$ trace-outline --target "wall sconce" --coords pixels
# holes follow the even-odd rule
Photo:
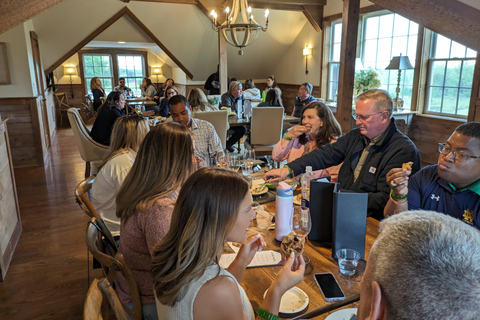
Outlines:
[[[156,83],[158,89],[158,77],[162,75],[162,72],[161,67],[152,67],[151,72],[152,70],[152,74],[156,76]]]
[[[307,64],[308,56],[312,54],[312,48],[309,47],[309,45],[305,45],[307,46],[303,49],[303,54],[305,57],[305,74],[308,74],[308,68]]]
[[[76,66],[64,66],[64,74],[69,75],[70,79],[71,89],[71,97],[74,98],[73,85],[72,75],[77,75]]]

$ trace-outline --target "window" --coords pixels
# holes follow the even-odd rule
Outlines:
[[[123,77],[126,81],[126,86],[130,88],[136,95],[141,95],[140,86],[144,77],[146,76],[146,69],[147,53],[142,51],[109,49],[97,49],[95,50],[81,51],[80,53],[83,69],[83,75],[85,86],[85,93],[90,92],[90,82],[93,77],[99,77],[107,95],[118,85],[118,78]]]
[[[90,82],[93,77],[99,77],[102,83],[104,90],[108,93],[113,90],[113,77],[112,62],[111,55],[107,54],[83,54],[83,64],[86,92],[90,92]]]
[[[338,91],[339,65],[340,67],[340,55],[342,32],[342,25],[341,20],[340,22],[332,23],[331,30],[331,42],[329,64],[329,71],[328,94],[328,98],[326,99],[336,102]]]
[[[378,13],[362,16],[362,26],[360,58],[363,66],[359,66],[356,61],[356,70],[370,67],[376,69],[382,78],[382,88],[388,91],[392,97],[396,97],[396,91],[398,74],[398,70],[385,70],[393,56],[403,55],[407,55],[414,66],[415,62],[418,31],[418,26],[419,25],[397,14],[389,13]],[[332,22],[331,28],[332,32],[330,44],[328,87],[328,100],[332,101],[336,99],[335,93],[338,91],[338,81],[342,27],[341,21],[336,22]],[[405,108],[410,108],[412,94],[414,70],[403,70],[402,72],[399,97],[403,99]]]
[[[124,77],[126,81],[126,86],[130,88],[136,95],[141,95],[140,85],[141,85],[145,73],[144,68],[143,55],[117,55],[118,67],[118,71],[119,77]]]
[[[475,62],[476,52],[439,34],[432,34],[432,40],[428,72],[426,103],[426,113],[454,116],[465,118],[468,114]]]
[[[392,97],[396,97],[396,91],[398,80],[398,70],[385,70],[391,60],[394,56],[407,55],[412,65],[415,65],[418,30],[419,25],[397,14],[390,13],[374,16],[367,16],[363,18],[362,58],[364,68],[373,68],[377,70],[382,79],[382,84],[381,88],[387,90]],[[404,100],[404,107],[410,108],[412,95],[414,70],[402,70],[401,77],[399,97]]]

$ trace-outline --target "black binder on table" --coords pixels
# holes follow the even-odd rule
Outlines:
[[[332,256],[335,257],[335,253],[340,249],[345,248],[352,249],[360,253],[361,259],[365,259],[365,247],[366,227],[367,217],[368,193],[356,193],[346,190],[341,190],[333,193],[333,239]]]
[[[323,181],[319,181],[320,179],[312,179],[310,183],[310,201],[309,205],[312,224],[312,228],[308,236],[309,239],[320,242],[332,242],[332,223],[333,201],[333,194],[338,188],[338,183],[334,183]]]

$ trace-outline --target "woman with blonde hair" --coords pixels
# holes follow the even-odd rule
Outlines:
[[[110,230],[114,236],[120,236],[120,221],[116,215],[116,205],[115,198],[134,162],[140,145],[143,139],[150,129],[146,119],[134,113],[134,114],[119,118],[116,121],[112,133],[110,146],[104,158],[104,161],[99,170],[92,187],[92,193],[93,203],[95,208],[105,221]]]
[[[154,280],[158,315],[163,319],[254,319],[254,313],[245,291],[239,284],[246,267],[252,260],[256,252],[263,248],[263,238],[257,233],[247,236],[250,220],[254,218],[254,212],[251,207],[252,198],[248,181],[239,173],[216,167],[206,167],[198,170],[186,181],[180,192],[174,210],[170,229],[164,239],[156,248],[153,255],[151,272]],[[303,280],[305,264],[301,256],[295,258],[292,254],[271,285],[261,306],[262,312],[278,315],[280,300],[285,292]],[[235,259],[226,270],[218,265],[226,241],[243,242]]]
[[[101,80],[97,77],[93,77],[91,80],[90,85],[91,92],[93,96],[93,107],[96,112],[106,98],[106,95],[104,90],[102,86]]]
[[[174,205],[177,198],[177,192],[188,177],[195,170],[193,145],[191,136],[186,126],[171,122],[154,127],[145,137],[139,149],[136,159],[119,192],[116,200],[117,216],[121,221],[121,238],[119,248],[119,252],[123,254],[127,263],[132,270],[141,298],[144,317],[149,316],[153,319],[157,319],[153,289],[153,280],[149,272],[154,248],[163,238],[169,230]],[[122,302],[133,308],[128,285],[126,279],[119,273],[116,280],[117,291]]]
[[[276,161],[282,161],[286,159],[290,162],[315,149],[321,148],[323,145],[335,142],[342,134],[341,127],[331,111],[331,109],[321,102],[311,102],[303,108],[301,115],[301,124],[294,126],[284,134],[282,138],[275,146],[272,152],[272,159]],[[337,182],[338,178],[338,173],[341,165],[342,164],[313,172],[315,178],[320,178],[330,176],[332,182]]]
[[[192,117],[195,117],[196,112],[214,111],[218,111],[218,108],[213,106],[209,103],[205,94],[202,89],[197,88],[193,88],[189,93],[188,97],[188,101],[191,107],[192,111]]]

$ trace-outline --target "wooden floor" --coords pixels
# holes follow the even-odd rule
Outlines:
[[[52,141],[49,161],[45,167],[15,168],[16,183],[19,199],[23,230],[20,240],[15,252],[4,282],[0,282],[0,320],[15,319],[82,319],[83,302],[88,288],[87,273],[87,251],[84,239],[88,216],[82,212],[75,202],[74,195],[75,186],[83,179],[85,167],[75,143],[71,129],[60,129]],[[93,270],[93,276],[101,276],[100,270]],[[92,277],[92,270],[90,270],[90,280]]]

